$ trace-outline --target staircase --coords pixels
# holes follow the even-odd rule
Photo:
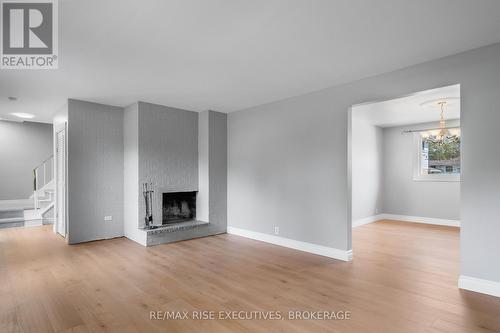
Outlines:
[[[29,199],[13,200],[0,200],[0,228],[34,226],[53,223],[55,196],[55,182],[53,178],[53,156],[51,155],[38,166],[33,171],[34,190]]]
[[[29,200],[0,200],[0,228],[24,226],[24,209],[33,209],[34,207],[33,202]]]
[[[35,191],[32,196],[34,201],[34,209],[40,219],[53,219],[53,217],[49,217],[48,214],[54,208],[55,202],[55,181],[52,179],[40,189]]]

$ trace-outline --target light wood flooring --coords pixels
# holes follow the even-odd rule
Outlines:
[[[69,246],[47,226],[32,228],[0,229],[0,332],[328,332],[500,332],[500,299],[457,289],[457,280],[459,273],[459,232],[457,228],[388,221],[381,221],[353,229],[354,260],[348,263],[230,235],[222,235],[146,248],[122,238]],[[310,311],[351,311],[351,320],[150,320],[150,311],[278,311],[285,314],[291,310]]]

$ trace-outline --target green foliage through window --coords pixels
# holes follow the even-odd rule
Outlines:
[[[441,139],[430,138],[426,139],[428,146],[428,156],[429,160],[452,160],[460,157],[460,136],[448,136]]]

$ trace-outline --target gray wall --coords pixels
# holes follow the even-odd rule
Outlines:
[[[373,125],[365,119],[359,118],[352,118],[352,220],[355,221],[364,218],[376,215],[382,212],[384,195],[383,190],[383,163],[386,157],[383,152],[383,129]]]
[[[226,232],[227,226],[227,135],[227,114],[211,111],[207,111],[209,115],[208,119],[209,157],[209,209],[210,233],[219,233]]]
[[[271,234],[274,225],[280,225],[282,236],[346,250],[351,248],[350,195],[348,168],[348,111],[352,105],[371,101],[391,99],[419,91],[461,83],[461,95],[463,155],[462,164],[461,274],[500,282],[500,265],[491,265],[500,251],[500,224],[498,220],[500,213],[500,178],[497,173],[500,168],[500,133],[496,128],[500,120],[498,97],[500,93],[500,44],[486,47],[344,85],[233,113],[228,116],[228,225]]]
[[[436,218],[460,220],[460,182],[418,181],[413,180],[413,171],[415,155],[415,144],[413,135],[409,134],[402,135],[402,131],[406,129],[424,129],[440,127],[438,123],[428,123],[409,126],[387,128],[383,130],[384,171],[383,182],[383,213]],[[448,122],[450,126],[459,122]],[[354,200],[354,185],[353,187],[353,202]],[[354,183],[354,169],[353,171],[353,185]]]
[[[14,122],[0,121],[0,154],[1,158],[0,167],[0,200],[27,199],[33,192],[33,169],[36,167],[52,154],[52,125],[48,124],[31,122],[24,122],[20,123]]]
[[[69,244],[93,240],[123,236],[123,184],[124,176],[123,169],[124,165],[123,126],[123,109],[116,107],[69,99],[68,104],[68,227],[68,240]],[[113,221],[104,221],[104,216],[113,216]]]
[[[228,226],[269,234],[274,234],[274,227],[278,226],[282,237],[333,247],[345,250],[349,249],[347,222],[347,143],[346,139],[347,111],[348,105],[344,108],[344,112],[334,112],[331,98],[324,91],[234,113],[228,114]]]

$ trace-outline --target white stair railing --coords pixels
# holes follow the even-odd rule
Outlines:
[[[34,174],[34,192],[42,188],[53,179],[53,174],[54,160],[53,155],[48,156],[41,164],[34,168],[33,172]]]
[[[34,208],[37,209],[39,208],[38,197],[38,191],[48,184],[53,179],[54,173],[54,159],[53,155],[48,156],[43,162],[33,169],[34,185]]]

